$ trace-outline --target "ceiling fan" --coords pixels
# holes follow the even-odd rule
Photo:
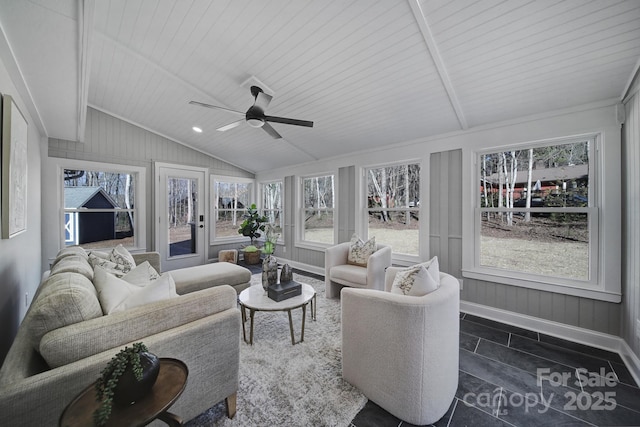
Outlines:
[[[276,139],[283,138],[268,122],[279,123],[298,126],[313,127],[313,122],[310,121],[265,115],[265,110],[273,98],[264,92],[259,86],[251,86],[250,91],[255,100],[253,105],[244,113],[239,111],[190,100],[189,104],[197,105],[209,108],[227,111],[235,114],[244,116],[245,118],[216,129],[219,131],[226,131],[234,128],[238,126],[245,120],[250,127],[261,128],[266,131],[269,135]]]

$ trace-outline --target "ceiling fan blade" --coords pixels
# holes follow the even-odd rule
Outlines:
[[[190,101],[189,104],[191,104],[200,106],[213,109],[218,109],[226,111],[244,116],[246,114],[243,112],[241,112],[234,110],[229,109],[224,107],[216,106],[196,101]]]
[[[259,92],[256,97],[256,99],[254,105],[262,109],[262,111],[265,111],[267,106],[268,106],[272,99],[272,96],[269,95],[263,92]]]
[[[239,126],[240,125],[246,120],[242,119],[237,121],[236,121],[216,129],[218,131],[224,132],[225,131],[232,129]]]
[[[263,126],[261,128],[271,136],[275,139],[281,139],[282,137],[274,128],[267,123],[265,122]]]
[[[269,116],[265,116],[264,119],[268,122],[272,122],[298,126],[313,127],[313,122],[311,121],[301,120],[281,117]]]

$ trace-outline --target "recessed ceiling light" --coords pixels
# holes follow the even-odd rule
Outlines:
[[[196,126],[194,126],[192,127],[193,131],[194,131],[198,133],[202,133],[203,132],[202,129]]]

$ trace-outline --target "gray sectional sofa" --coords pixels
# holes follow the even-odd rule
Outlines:
[[[176,294],[172,297],[104,315],[92,279],[93,267],[75,259],[72,268],[59,268],[55,262],[50,274],[46,273],[0,371],[0,425],[55,425],[67,404],[82,390],[95,381],[109,360],[124,346],[141,341],[157,356],[180,359],[188,366],[189,376],[185,391],[170,410],[186,421],[226,398],[228,416],[234,416],[238,386],[239,348],[241,319],[237,304],[237,293],[249,284],[251,273],[242,267],[226,263],[212,264],[193,270],[178,271],[174,278]],[[132,255],[138,265],[146,261],[160,273],[160,258],[157,252]]]

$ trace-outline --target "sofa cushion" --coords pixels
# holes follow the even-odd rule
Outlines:
[[[376,247],[375,236],[370,239],[366,242],[362,241],[356,234],[353,234],[349,248],[347,263],[349,264],[366,267],[370,256],[376,251]]]
[[[122,277],[122,279],[131,284],[139,286],[146,286],[151,282],[159,278],[160,274],[154,269],[148,261],[145,261],[138,265]]]
[[[172,277],[166,274],[157,279],[142,285],[141,284],[135,285],[128,282],[122,278],[116,277],[98,265],[95,270],[94,284],[98,294],[98,298],[104,314],[108,314],[152,302],[170,298],[177,296],[175,289],[175,284]]]
[[[165,273],[155,280],[143,287],[139,287],[130,295],[124,299],[115,307],[109,313],[113,313],[126,310],[153,302],[160,301],[172,298],[179,297],[176,292],[175,283],[171,275]]]
[[[110,254],[110,260],[123,267],[122,269],[125,273],[133,269],[136,265],[135,261],[133,257],[130,253],[122,244],[118,244],[115,248],[113,248]]]
[[[65,256],[56,262],[51,269],[51,275],[55,275],[61,273],[68,273],[68,272],[81,274],[89,280],[93,280],[93,268],[86,259],[80,255],[68,255],[70,256]]]
[[[88,261],[88,254],[82,247],[78,246],[69,246],[71,247],[66,247],[59,251],[52,265],[54,265],[60,260],[68,256],[79,256]]]
[[[34,349],[39,350],[40,339],[48,332],[64,326],[99,317],[103,315],[94,286],[86,277],[80,274],[71,272],[61,272],[49,276],[42,285],[39,295],[33,302],[28,315],[29,340]]]
[[[227,284],[235,287],[247,283],[251,282],[251,271],[244,267],[234,264],[226,262],[217,262],[169,271],[175,282],[178,293],[182,295],[199,290],[211,287]]]
[[[103,268],[112,274],[118,277],[122,277],[137,266],[133,257],[126,248],[125,248],[120,244],[108,253],[103,252],[93,251],[88,255],[89,262],[94,269],[98,266]]]

